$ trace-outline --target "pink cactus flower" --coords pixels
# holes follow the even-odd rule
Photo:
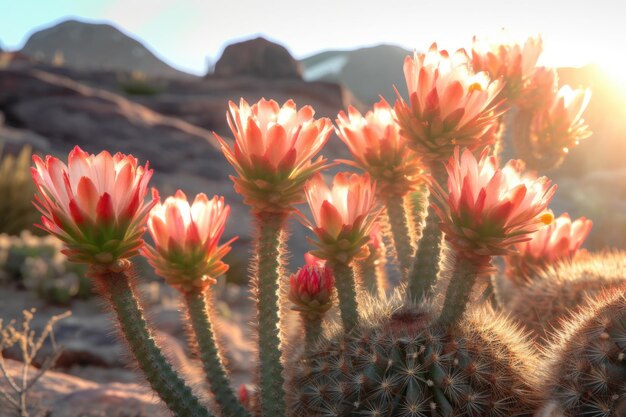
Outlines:
[[[314,225],[305,219],[305,223],[317,236],[318,240],[313,242],[319,249],[311,252],[316,256],[323,259],[335,259],[346,264],[355,257],[367,256],[366,244],[369,240],[369,235],[372,225],[376,220],[380,210],[374,210],[376,204],[375,193],[376,187],[375,183],[371,182],[368,174],[361,175],[346,173],[340,173],[335,176],[331,189],[326,185],[322,176],[318,173],[306,183],[305,188],[306,195],[314,220]]]
[[[489,156],[486,148],[478,161],[468,149],[460,155],[458,149],[446,166],[449,177],[446,192],[436,183],[431,188],[439,203],[435,208],[442,222],[441,226],[446,235],[446,239],[454,246],[461,255],[468,258],[501,255],[512,253],[514,244],[530,240],[533,234],[543,225],[551,223],[553,216],[546,208],[556,189],[546,177],[537,178],[523,174],[523,164],[519,161],[510,161],[503,169],[498,169],[495,156]]]
[[[471,63],[474,71],[486,71],[493,79],[500,78],[505,82],[504,90],[506,95],[509,99],[514,100],[518,98],[523,87],[524,81],[531,76],[538,60],[543,48],[542,40],[540,36],[535,37],[529,37],[523,45],[515,42],[499,42],[490,44],[474,37],[473,42]]]
[[[158,200],[158,194],[153,190],[152,200],[145,204],[148,183],[153,171],[138,165],[137,158],[119,153],[113,156],[104,151],[95,156],[76,147],[69,153],[67,165],[55,157],[47,156],[44,161],[37,155],[33,156],[34,167],[30,169],[39,193],[35,197],[35,205],[42,215],[40,228],[59,238],[65,245],[64,252],[70,261],[98,265],[102,268],[113,270],[127,266],[126,259],[136,255],[143,242],[141,238],[145,230],[145,221],[148,213]]]
[[[337,133],[340,138],[348,147],[355,161],[341,161],[360,168],[369,173],[372,178],[376,180],[379,194],[390,198],[395,197],[400,197],[416,189],[421,180],[421,164],[417,154],[407,149],[405,139],[399,134],[399,127],[395,120],[395,112],[385,100],[381,99],[374,107],[373,111],[368,111],[364,117],[356,108],[350,107],[347,114],[342,111],[338,114],[337,122]]]
[[[533,275],[548,266],[552,265],[558,261],[571,260],[577,255],[581,247],[592,228],[592,221],[582,217],[573,222],[566,212],[549,225],[538,230],[530,240],[515,245],[516,253],[506,257],[507,269],[507,276],[516,283],[521,283],[530,281]]]
[[[558,75],[555,69],[544,67],[537,67],[532,73],[525,84],[519,97],[516,102],[519,107],[525,110],[534,111],[544,108],[552,102],[558,91]]]
[[[591,93],[590,89],[579,89],[573,90],[570,86],[565,85],[552,95],[551,99],[545,108],[537,112],[533,118],[531,128],[531,137],[534,151],[538,154],[558,154],[565,155],[582,140],[588,138],[591,134],[582,116],[590,101]]]
[[[331,269],[322,265],[306,265],[299,269],[297,273],[290,276],[290,284],[288,296],[289,300],[294,304],[293,309],[302,312],[312,319],[320,318],[332,305],[333,300],[335,280]]]
[[[486,132],[495,124],[500,113],[496,109],[498,103],[496,99],[502,87],[499,81],[491,81],[486,72],[473,73],[469,65],[469,58],[464,50],[460,50],[451,56],[445,50],[439,51],[434,43],[427,54],[414,54],[413,58],[406,56],[404,64],[404,71],[410,102],[405,102],[398,92],[398,99],[394,107],[401,133],[407,140],[407,144],[426,162],[447,160],[453,153],[455,146],[462,146],[473,150],[487,145],[483,138],[492,138]]]
[[[205,287],[214,283],[216,278],[228,270],[228,266],[221,260],[230,250],[233,239],[220,246],[219,241],[224,231],[226,222],[230,212],[230,207],[224,203],[223,197],[214,196],[210,201],[204,193],[198,194],[191,205],[183,192],[178,190],[174,197],[169,197],[162,203],[158,203],[149,214],[148,227],[155,246],[146,245],[142,250],[142,254],[154,268],[157,274],[161,276],[171,285],[183,291]]]
[[[332,131],[332,123],[328,118],[314,119],[314,110],[309,106],[305,106],[298,110],[292,100],[287,101],[282,107],[275,101],[262,99],[251,106],[242,98],[238,107],[234,102],[229,102],[230,114],[227,113],[228,122],[235,139],[233,149],[222,138],[215,134],[225,156],[237,173],[237,177],[231,177],[235,184],[236,191],[244,196],[244,201],[252,207],[255,213],[270,212],[282,213],[292,211],[294,204],[304,202],[303,185],[314,173],[324,168],[326,161],[321,157],[313,161],[314,157],[323,147]]]

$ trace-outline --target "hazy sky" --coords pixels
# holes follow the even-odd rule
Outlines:
[[[622,0],[440,0],[318,1],[278,0],[231,0],[227,1],[193,0],[0,0],[0,44],[5,48],[20,48],[33,31],[70,17],[86,20],[111,22],[125,32],[143,41],[159,56],[175,67],[200,74],[205,72],[207,57],[215,61],[226,43],[260,34],[282,43],[297,57],[303,57],[324,49],[352,49],[360,46],[387,43],[424,50],[434,41],[449,49],[470,45],[472,35],[487,36],[496,34],[504,26],[512,38],[522,40],[529,35],[541,33],[544,38],[545,49],[542,64],[554,66],[578,66],[595,62],[614,72],[624,73],[626,65],[626,2]]]

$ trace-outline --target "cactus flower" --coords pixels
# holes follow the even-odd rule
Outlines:
[[[573,259],[578,252],[592,228],[592,221],[582,217],[572,221],[568,214],[564,213],[547,226],[540,229],[528,241],[515,244],[516,253],[506,257],[507,275],[511,280],[521,283],[531,279],[533,274],[546,267],[560,261]]]
[[[230,113],[227,113],[227,120],[235,139],[233,149],[220,137],[215,134],[225,156],[237,173],[237,177],[231,177],[235,184],[236,191],[242,195],[246,204],[250,205],[255,213],[269,212],[276,213],[291,212],[294,204],[303,202],[304,198],[303,189],[304,183],[316,172],[324,168],[326,161],[321,157],[313,161],[314,157],[323,147],[332,131],[332,123],[328,118],[314,119],[314,110],[309,106],[305,106],[298,110],[292,100],[287,101],[282,107],[275,101],[262,99],[251,106],[242,98],[238,107],[233,101],[229,103]]]
[[[183,291],[195,288],[203,288],[214,283],[216,278],[228,270],[228,266],[221,260],[231,249],[230,244],[234,239],[220,246],[219,241],[224,231],[226,222],[230,212],[230,207],[224,203],[223,197],[214,196],[211,200],[203,193],[197,195],[191,205],[183,192],[178,190],[174,197],[169,197],[162,203],[157,203],[150,213],[148,221],[148,228],[156,246],[145,245],[141,251],[158,275],[162,276],[169,284]]]
[[[332,305],[334,290],[335,280],[331,269],[322,265],[313,265],[307,264],[298,270],[297,273],[290,276],[290,284],[288,298],[294,305],[292,309],[301,312],[310,318],[315,319],[321,317]]]
[[[521,109],[535,111],[544,108],[553,102],[553,97],[557,94],[558,88],[558,75],[555,69],[544,67],[537,67],[532,73],[525,84],[521,93],[516,102]]]
[[[523,165],[520,161],[510,161],[503,169],[498,169],[495,156],[489,156],[486,148],[478,161],[468,149],[460,155],[457,149],[446,167],[449,176],[446,193],[438,184],[433,184],[431,190],[436,196],[438,203],[435,208],[442,222],[441,226],[446,235],[446,239],[455,247],[460,254],[468,258],[509,254],[513,252],[512,245],[530,240],[533,233],[546,224],[552,223],[553,215],[546,209],[556,189],[546,177],[536,178],[522,173]]]
[[[305,219],[305,225],[316,233],[318,240],[313,242],[319,249],[311,252],[316,256],[323,259],[334,259],[342,263],[347,263],[355,257],[361,258],[367,255],[367,245],[371,228],[378,215],[379,211],[373,210],[376,204],[375,193],[376,185],[371,182],[368,174],[361,175],[346,173],[338,173],[335,177],[331,189],[326,185],[322,176],[318,173],[306,183],[305,188],[306,195],[314,220],[314,225]]]
[[[421,165],[417,154],[406,148],[405,139],[400,135],[399,128],[395,120],[395,112],[385,100],[381,99],[374,107],[373,111],[368,111],[365,116],[353,107],[349,107],[348,114],[341,110],[336,121],[338,127],[337,133],[340,138],[348,147],[355,161],[342,161],[348,164],[359,167],[370,174],[377,184],[377,189],[380,195],[399,197],[415,190],[420,182]]]
[[[546,107],[535,114],[531,126],[531,139],[534,151],[538,154],[566,154],[582,140],[592,135],[582,116],[590,100],[591,94],[590,89],[578,89],[574,90],[566,84],[555,93]]]
[[[523,83],[532,74],[543,48],[542,40],[540,36],[535,37],[529,37],[523,45],[514,42],[508,43],[506,42],[490,44],[475,37],[473,41],[471,63],[475,72],[485,71],[493,78],[502,78],[505,83],[504,90],[507,97],[512,100],[517,99],[523,87]]]
[[[469,65],[469,58],[463,49],[450,56],[446,50],[439,51],[434,43],[426,54],[415,53],[413,57],[407,56],[404,63],[404,71],[410,102],[405,102],[398,92],[398,99],[394,107],[401,133],[407,140],[407,144],[426,162],[447,160],[453,153],[455,146],[462,146],[473,150],[487,145],[485,139],[491,139],[492,135],[484,135],[497,121],[496,98],[503,87],[499,81],[491,81],[486,72],[473,73]]]
[[[59,238],[66,245],[63,251],[70,261],[97,265],[105,270],[114,270],[127,266],[126,259],[136,255],[143,242],[141,238],[145,230],[145,221],[149,212],[159,199],[154,189],[151,202],[144,202],[152,172],[147,166],[138,166],[137,158],[119,153],[112,155],[105,151],[97,155],[89,154],[76,146],[69,154],[67,165],[55,157],[47,156],[44,161],[37,155],[33,156],[34,167],[30,169],[39,193],[35,197],[35,205],[42,215],[40,228]]]

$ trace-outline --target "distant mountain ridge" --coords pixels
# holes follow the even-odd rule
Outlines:
[[[21,51],[23,54],[50,64],[62,65],[80,70],[106,70],[130,72],[134,71],[141,72],[150,77],[181,78],[193,77],[190,74],[177,70],[156,57],[146,46],[109,24],[84,22],[73,20],[67,20],[48,28],[38,31],[30,37]]]
[[[379,100],[380,95],[384,96],[388,101],[394,101],[396,96],[393,88],[394,84],[403,95],[406,91],[405,82],[403,71],[403,59],[412,52],[398,46],[384,44],[375,46],[346,51],[339,50],[322,52],[306,58],[301,61],[304,68],[304,79],[312,81],[316,80],[336,82],[342,84],[354,93],[355,97],[364,103],[371,104]]]

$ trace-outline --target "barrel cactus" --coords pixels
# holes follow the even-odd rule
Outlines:
[[[597,417],[614,417],[626,415],[626,311],[626,286],[621,288],[605,292],[574,316],[555,337],[554,343],[547,349],[545,368],[546,370],[544,392],[549,393],[549,399],[543,410],[543,416],[548,417],[592,416]]]
[[[571,312],[588,303],[589,298],[599,294],[603,289],[621,286],[626,280],[626,252],[608,252],[592,253],[579,258],[573,262],[565,261],[547,269],[537,275],[532,282],[518,289],[516,294],[509,303],[504,305],[504,309],[523,324],[536,336],[540,338],[545,338],[551,330],[556,330],[562,325],[563,321]]]
[[[391,303],[373,302],[359,326],[350,334],[345,334],[338,329],[319,342],[315,349],[297,358],[288,368],[293,373],[288,380],[290,416],[337,416],[360,415],[383,416],[483,416],[532,415],[539,399],[532,387],[535,383],[533,376],[538,356],[515,326],[503,317],[487,318],[483,311],[470,313],[456,327],[450,328],[437,324],[435,308],[429,303],[400,307]]]

